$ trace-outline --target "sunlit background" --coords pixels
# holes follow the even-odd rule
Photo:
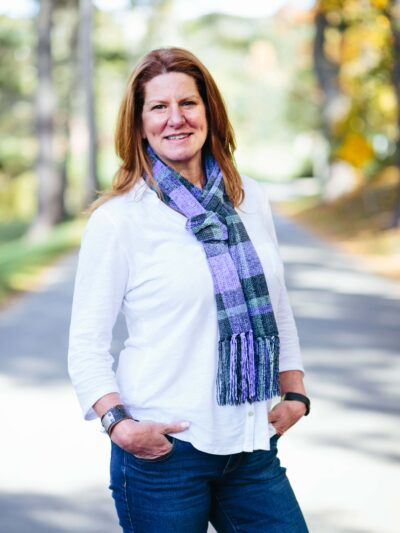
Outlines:
[[[96,190],[107,187],[118,165],[112,144],[116,114],[127,77],[139,57],[153,47],[172,45],[187,47],[203,60],[219,83],[236,131],[238,147],[236,158],[240,171],[260,180],[293,184],[291,188],[274,189],[273,199],[282,201],[294,196],[298,199],[280,206],[286,213],[327,232],[357,251],[370,257],[373,269],[399,278],[399,171],[398,126],[399,66],[394,51],[399,45],[397,3],[386,0],[299,1],[212,1],[190,2],[185,0],[49,1],[20,0],[12,2],[0,1],[0,97],[0,248],[9,258],[0,275],[0,297],[29,285],[29,253],[41,261],[34,249],[38,240],[57,240],[57,248],[46,246],[50,256],[75,243],[80,231],[75,224],[58,224],[75,218],[94,196]],[[14,257],[13,242],[24,237],[26,257]]]
[[[118,530],[111,501],[106,491],[108,441],[82,421],[66,371],[67,337],[77,248],[86,219],[82,213],[100,189],[108,188],[119,163],[112,147],[116,116],[128,75],[140,57],[154,47],[174,45],[190,49],[207,65],[223,93],[237,138],[236,162],[241,172],[263,182],[273,203],[290,296],[298,325],[306,370],[306,385],[313,402],[312,415],[279,445],[313,533],[395,533],[399,532],[399,407],[400,153],[400,0],[0,0],[0,401],[4,434],[0,462],[0,531],[42,533],[113,533]]]

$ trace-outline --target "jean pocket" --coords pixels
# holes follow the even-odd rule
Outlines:
[[[162,462],[166,460],[171,457],[175,450],[176,444],[176,440],[175,438],[170,436],[171,435],[165,435],[165,436],[169,441],[172,445],[169,451],[165,454],[156,458],[152,459],[140,458],[128,452],[126,452],[130,457],[134,458],[135,461],[143,463],[155,463]]]

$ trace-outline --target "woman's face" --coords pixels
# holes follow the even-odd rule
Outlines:
[[[144,104],[142,115],[142,135],[161,159],[180,173],[184,174],[186,170],[196,170],[197,165],[201,170],[201,151],[207,136],[207,122],[205,105],[198,91],[195,80],[190,76],[183,73],[171,72],[154,77],[145,86]]]

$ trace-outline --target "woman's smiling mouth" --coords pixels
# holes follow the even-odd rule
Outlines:
[[[193,133],[183,133],[181,134],[176,134],[170,135],[165,137],[165,139],[173,141],[179,141],[188,138]]]

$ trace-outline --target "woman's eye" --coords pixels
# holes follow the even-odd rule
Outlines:
[[[158,105],[154,105],[152,108],[152,110],[157,110],[166,108],[165,107],[165,105],[163,104],[156,104]]]
[[[182,103],[184,104],[182,105],[187,106],[192,106],[196,104],[194,101],[186,101]]]

